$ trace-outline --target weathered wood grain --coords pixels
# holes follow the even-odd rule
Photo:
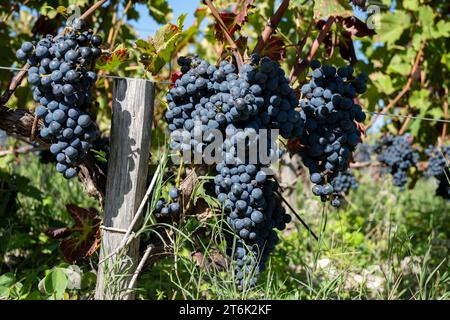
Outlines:
[[[130,225],[144,195],[147,180],[150,149],[151,129],[155,92],[154,83],[140,79],[117,79],[114,84],[112,125],[111,134],[111,144],[106,186],[104,226],[126,230]],[[99,265],[95,299],[132,299],[134,295],[126,295],[125,293],[138,257],[139,242],[134,241],[125,249],[127,253],[114,255]],[[100,261],[119,246],[125,234],[103,230]]]

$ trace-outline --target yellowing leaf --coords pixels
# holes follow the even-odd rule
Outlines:
[[[135,43],[138,51],[147,54],[145,58],[140,60],[146,65],[146,69],[153,74],[156,74],[165,64],[169,62],[178,44],[183,38],[182,28],[186,15],[181,15],[178,19],[178,25],[170,23],[158,29],[153,39],[150,37],[148,42],[141,40],[137,40]]]
[[[129,55],[127,49],[121,44],[110,54],[105,54],[101,56],[98,60],[96,65],[98,69],[102,70],[111,71],[115,71],[118,67],[121,64],[125,62],[129,59]]]
[[[348,17],[353,15],[352,9],[348,1],[342,0],[314,0],[314,18],[319,20],[326,19],[331,16],[335,16]]]

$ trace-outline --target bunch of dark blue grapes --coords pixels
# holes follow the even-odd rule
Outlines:
[[[399,187],[403,191],[407,182],[409,168],[416,167],[419,160],[419,154],[413,147],[411,143],[412,139],[409,135],[403,135],[399,136],[387,135],[377,141],[374,147],[374,151],[377,155],[377,160],[386,166],[393,179],[393,184]]]
[[[50,148],[51,153],[55,155],[57,161],[56,170],[61,173],[67,178],[71,178],[77,175],[77,163],[92,146],[92,142],[98,137],[98,130],[95,123],[86,111],[91,101],[91,93],[98,75],[92,70],[95,65],[95,61],[101,54],[100,46],[102,42],[101,36],[95,35],[91,30],[82,32],[78,29],[72,28],[65,33],[54,37],[49,35],[37,42],[24,42],[16,54],[17,58],[25,61],[31,65],[28,72],[28,81],[32,87],[33,99],[40,105],[35,108],[36,117],[43,119],[44,126],[40,131],[40,136],[45,139],[50,137],[53,143]],[[80,19],[75,26],[81,28],[82,24]]]
[[[279,129],[282,136],[286,138],[299,137],[303,130],[303,123],[299,111],[295,110],[298,104],[294,91],[289,85],[287,78],[278,63],[267,58],[260,58],[255,55],[250,63],[244,65],[239,75],[234,65],[226,60],[222,61],[218,67],[196,57],[179,57],[178,62],[181,67],[182,75],[170,90],[166,97],[169,109],[165,115],[171,135],[171,149],[176,150],[191,151],[202,153],[208,143],[214,142],[214,134],[208,134],[208,130],[217,129],[224,133],[228,124],[232,124],[241,129],[251,128],[257,131],[261,129]],[[184,131],[188,134],[180,134],[180,130]],[[203,135],[208,136],[204,140]]]
[[[165,218],[178,215],[180,212],[180,204],[179,200],[180,194],[180,190],[175,187],[172,187],[169,191],[170,202],[167,202],[166,199],[162,198],[157,201],[155,208],[155,216],[158,218]]]
[[[284,230],[287,223],[291,221],[291,216],[287,214],[276,194],[279,186],[266,172],[265,167],[252,164],[229,165],[223,161],[216,165],[217,174],[214,179],[215,191],[218,200],[221,204],[227,217],[227,221],[232,230],[239,237],[234,252],[234,258],[236,262],[236,276],[238,283],[238,288],[244,288],[246,283],[252,285],[256,283],[257,276],[264,268],[266,262],[278,241],[278,237],[274,229]],[[229,237],[229,253],[231,256],[233,239]]]
[[[216,66],[198,58],[182,57],[177,60],[181,67],[182,75],[168,93],[167,100],[169,109],[165,114],[171,134],[171,147],[173,151],[191,152],[203,155],[206,147],[215,141],[216,135],[210,130],[215,129],[224,138],[220,147],[214,152],[221,156],[214,169],[215,195],[221,204],[227,216],[227,221],[237,237],[237,245],[234,256],[237,266],[236,274],[239,288],[243,288],[249,275],[251,285],[255,284],[257,274],[263,270],[264,264],[278,240],[274,227],[282,230],[290,219],[283,208],[280,201],[274,194],[279,185],[269,179],[265,169],[270,164],[270,160],[280,156],[282,151],[276,147],[276,138],[269,133],[265,136],[260,133],[260,129],[279,129],[279,134],[285,138],[300,137],[303,132],[303,120],[297,110],[298,102],[296,96],[279,64],[267,58],[253,55],[249,63],[244,64],[239,74],[232,63],[225,61]],[[231,256],[234,239],[227,238]],[[240,147],[245,152],[243,157],[239,152]]]
[[[333,179],[331,184],[332,184],[334,191],[335,192],[341,194],[348,194],[349,190],[358,188],[358,183],[355,176],[354,176],[352,172],[348,171],[344,172],[341,172]]]
[[[447,200],[450,200],[450,166],[449,162],[450,156],[450,146],[442,146],[441,149],[437,148],[431,145],[425,150],[425,153],[428,158],[428,165],[427,170],[425,174],[429,177],[435,177],[438,181],[438,187],[435,194]]]
[[[358,145],[353,155],[353,160],[356,162],[362,162],[362,163],[366,162],[370,162],[371,160],[372,147],[368,144],[366,143],[362,143]]]
[[[323,65],[315,59],[311,64],[312,71],[310,74],[311,80],[301,88],[302,97],[300,101],[301,115],[305,122],[305,131],[301,139],[302,146],[300,152],[304,163],[310,171],[310,180],[314,184],[312,191],[316,196],[320,196],[322,201],[332,200],[331,204],[336,207],[340,206],[339,194],[335,192],[331,182],[339,173],[347,170],[351,154],[360,141],[360,131],[356,123],[365,121],[365,115],[360,105],[353,102],[357,95],[365,92],[367,77],[364,73],[355,77],[351,66],[338,68],[328,65]]]

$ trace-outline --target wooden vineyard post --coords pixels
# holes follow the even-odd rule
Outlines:
[[[100,254],[95,299],[132,299],[134,296],[125,292],[138,259],[139,242],[135,240],[117,254],[108,256],[119,247],[125,234],[117,231],[128,229],[139,206],[145,194],[148,171],[148,166],[155,91],[154,83],[141,79],[115,79],[113,93],[110,155],[108,166],[104,212],[104,226]]]

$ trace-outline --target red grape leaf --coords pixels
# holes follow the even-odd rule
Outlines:
[[[238,0],[234,9],[234,13],[238,14],[237,15],[235,19],[236,23],[241,27],[244,23],[248,22],[248,18],[249,10],[255,6],[253,4],[255,0]]]
[[[337,19],[338,23],[348,32],[353,36],[359,37],[372,36],[376,34],[376,33],[373,29],[369,29],[369,28],[366,23],[365,23],[354,16],[350,16],[352,17],[345,17],[347,18],[339,17]]]
[[[244,36],[241,36],[236,40],[236,44],[239,51],[242,56],[244,56],[245,52],[247,48],[247,46],[248,38]]]
[[[46,234],[50,237],[61,240],[60,247],[66,260],[69,262],[73,263],[93,254],[100,244],[100,231],[101,219],[98,215],[96,210],[92,208],[86,209],[77,206],[73,204],[68,204],[66,207],[70,215],[74,221],[74,224],[70,227],[46,230]]]
[[[229,35],[233,36],[235,32],[240,30],[243,25],[248,22],[248,18],[249,10],[255,6],[253,6],[254,0],[238,0],[233,12],[225,11],[219,13],[220,16],[227,28]],[[222,29],[220,27],[217,21],[214,26],[215,26],[215,35],[216,39],[222,42],[226,40],[223,33]]]
[[[285,56],[286,50],[284,41],[281,37],[272,35],[269,39],[265,44],[265,45],[261,51],[261,56],[266,56],[273,60],[277,61],[282,60]]]
[[[352,64],[356,63],[357,59],[353,42],[351,36],[350,32],[348,32],[344,31],[339,38],[338,41],[340,52],[342,58],[349,61]]]
[[[182,76],[182,72],[178,70],[179,71],[175,71],[177,72],[172,73],[171,78],[171,82],[174,83],[170,85],[171,88],[175,86],[175,84],[176,80],[180,79]]]
[[[240,26],[236,24],[235,17],[236,19],[236,14],[232,12],[220,12],[219,14],[222,20],[227,28],[228,32],[231,36],[238,30],[240,30]],[[215,38],[219,41],[224,43],[226,39],[224,34],[218,22],[216,21],[214,25],[215,31]]]
[[[45,231],[47,232],[45,232],[48,236],[52,238],[57,239],[65,238],[71,234],[71,230],[65,227],[61,227],[63,228],[49,229]]]

